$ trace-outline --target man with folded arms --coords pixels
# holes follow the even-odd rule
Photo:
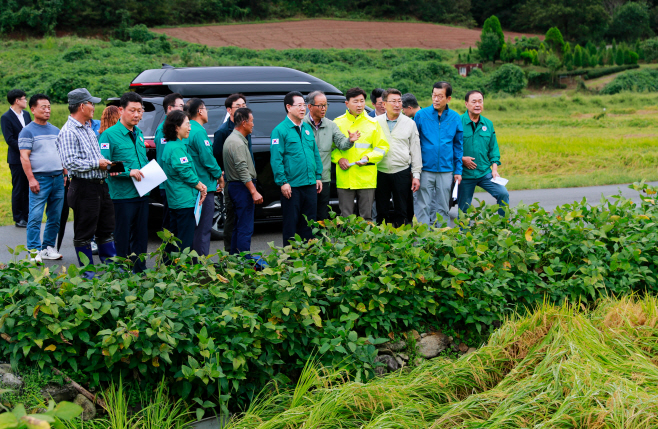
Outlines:
[[[18,141],[23,169],[28,179],[30,191],[30,206],[27,227],[27,248],[38,252],[34,259],[37,263],[44,259],[51,260],[58,260],[63,258],[54,247],[59,228],[61,213],[65,195],[66,172],[63,168],[57,150],[55,141],[60,130],[48,122],[51,114],[51,106],[49,97],[44,94],[36,94],[30,98],[29,105],[35,120],[26,125],[19,134]],[[40,238],[42,218],[46,207],[47,220],[42,243]]]
[[[465,98],[466,112],[461,116],[464,132],[463,136],[464,146],[464,151],[462,159],[464,167],[463,172],[463,179],[459,185],[458,196],[458,207],[462,212],[466,212],[471,203],[475,187],[479,186],[495,198],[500,207],[498,211],[500,216],[505,216],[505,206],[509,206],[509,193],[505,187],[490,180],[494,178],[499,178],[498,167],[500,163],[500,154],[493,123],[488,119],[481,115],[483,108],[483,95],[480,91],[474,90],[467,93]]]
[[[102,133],[99,142],[102,156],[114,162],[118,161],[123,163],[125,171],[109,178],[108,183],[113,204],[116,223],[114,231],[117,255],[124,258],[130,257],[134,264],[133,272],[143,272],[146,268],[145,261],[141,260],[140,255],[147,252],[148,240],[148,193],[141,197],[132,180],[141,181],[144,176],[140,170],[148,163],[144,141],[143,133],[137,126],[141,118],[141,113],[143,105],[141,96],[133,92],[125,92],[120,99],[120,118],[119,122]]]
[[[419,189],[422,165],[419,136],[415,122],[401,113],[402,109],[402,96],[400,91],[396,89],[387,89],[382,96],[386,113],[376,117],[390,145],[389,150],[380,163],[377,164],[377,186],[375,194],[375,198],[378,216],[378,221],[391,223],[396,227],[406,224],[411,223],[413,215],[407,211],[413,194]],[[389,219],[390,201],[392,196],[394,207],[394,217]]]

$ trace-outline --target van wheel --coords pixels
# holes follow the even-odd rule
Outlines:
[[[223,193],[215,192],[214,197],[214,210],[211,231],[211,240],[221,240],[224,236],[223,232],[225,217],[225,213],[224,198]]]

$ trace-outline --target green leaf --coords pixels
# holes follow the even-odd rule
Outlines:
[[[71,420],[82,414],[83,410],[79,405],[65,401],[58,403],[52,413],[53,416],[63,420]]]
[[[152,300],[154,297],[154,293],[155,293],[154,289],[150,289],[146,291],[143,296],[143,300],[144,302],[148,302]]]
[[[348,342],[348,347],[353,353],[356,352],[356,344],[352,342]]]
[[[202,408],[198,408],[197,407],[196,412],[197,421],[200,421],[203,417],[205,413],[205,410]]]

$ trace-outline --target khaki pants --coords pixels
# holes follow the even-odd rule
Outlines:
[[[375,195],[375,188],[363,189],[342,189],[338,188],[338,196],[340,212],[341,216],[346,217],[354,213],[355,198],[358,198],[358,205],[359,215],[367,221],[372,221],[372,208]]]

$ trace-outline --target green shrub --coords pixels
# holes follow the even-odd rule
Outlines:
[[[623,91],[642,92],[646,91],[651,92],[658,91],[658,70],[654,69],[639,69],[625,72],[615,77],[615,79],[604,87],[601,91],[602,94],[616,94]]]
[[[641,48],[644,55],[644,59],[648,62],[653,62],[658,60],[658,37],[648,39],[641,43]]]
[[[233,409],[244,405],[271,380],[283,383],[297,374],[314,353],[324,366],[344,367],[361,381],[371,374],[376,345],[391,333],[442,326],[485,333],[508,314],[548,302],[587,303],[609,293],[618,295],[638,291],[657,292],[658,248],[656,189],[638,183],[634,187],[647,193],[640,205],[621,197],[591,207],[585,200],[546,211],[536,204],[509,209],[509,220],[496,215],[497,206],[474,205],[458,222],[460,228],[433,230],[422,224],[395,229],[388,225],[375,226],[351,216],[313,224],[320,239],[284,248],[275,248],[265,257],[270,267],[258,273],[244,265],[244,260],[221,252],[215,266],[202,258],[200,265],[192,265],[192,253],[180,253],[174,266],[157,266],[140,275],[132,274],[128,262],[120,259],[118,264],[46,269],[36,268],[26,260],[11,263],[0,272],[0,359],[37,366],[48,372],[53,365],[92,386],[123,374],[158,380],[164,376],[178,380],[172,385],[179,396],[230,399]],[[78,275],[86,270],[98,271],[97,278],[89,282]],[[167,242],[172,236],[168,233],[160,234]]]
[[[504,64],[491,75],[487,84],[487,89],[492,92],[503,92],[511,94],[517,94],[525,88],[528,82],[523,71],[520,67],[513,64]]]
[[[62,59],[67,62],[74,62],[82,60],[91,58],[93,55],[93,48],[90,46],[86,46],[77,46],[73,47],[68,50],[62,55]]]
[[[148,30],[147,26],[143,24],[140,24],[135,26],[130,29],[129,34],[131,41],[138,43],[148,42],[156,37],[155,35]]]
[[[632,65],[627,65],[607,67],[594,69],[585,70],[585,74],[584,78],[585,80],[598,78],[604,76],[612,74],[621,72],[626,70],[639,68],[639,65],[635,64],[630,64]]]

